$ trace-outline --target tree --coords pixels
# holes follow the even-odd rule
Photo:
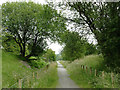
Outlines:
[[[120,32],[119,28],[120,24],[120,2],[97,2],[99,3],[93,2],[68,2],[64,4],[65,6],[69,7],[71,11],[76,12],[78,13],[72,13],[74,17],[70,18],[65,17],[65,19],[76,23],[82,26],[88,26],[91,31],[94,35],[97,40],[99,46],[103,55],[105,60],[105,64],[110,67],[112,68],[120,67],[120,49],[119,51],[120,45]],[[86,29],[87,31],[89,30],[87,29]]]
[[[44,58],[46,62],[55,61],[56,61],[56,58],[55,51],[51,50],[52,49],[47,49],[45,54],[43,55],[43,59]]]
[[[98,52],[96,45],[92,44],[93,43],[89,44],[87,41],[85,44],[85,55],[97,54]]]
[[[63,48],[62,55],[63,59],[68,60],[72,60],[70,61],[83,57],[85,53],[85,46],[84,48],[85,41],[80,37],[79,33],[75,32],[69,32],[69,31],[63,35],[62,38],[62,42],[65,43],[65,47]]]
[[[61,33],[63,33],[63,30],[65,30],[65,26],[64,22],[61,18],[57,18],[56,15],[57,15],[57,11],[51,8],[47,5],[43,5],[43,6],[39,4],[36,4],[32,2],[7,2],[2,5],[2,20],[3,28],[5,29],[3,32],[9,33],[18,45],[19,45],[20,51],[21,56],[28,58],[31,56],[36,56],[42,53],[46,47],[46,39],[57,40]],[[27,47],[29,51],[29,53],[30,54],[26,55],[26,51]]]

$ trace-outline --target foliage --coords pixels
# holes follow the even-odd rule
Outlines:
[[[12,36],[7,33],[4,33],[4,36],[2,33],[2,46],[4,47],[4,51],[5,50],[8,52],[14,52],[12,53],[18,54],[19,52],[19,50],[18,46],[19,48],[18,43],[17,45]]]
[[[44,67],[48,64],[44,61],[42,60],[31,60],[30,65],[34,68],[38,68],[39,69]]]
[[[120,78],[119,74],[114,73],[114,84],[112,84],[111,75],[111,73],[106,70],[106,72],[104,72],[104,79],[102,75],[102,70],[104,70],[104,62],[103,57],[96,55],[91,55],[89,56],[88,56],[79,60],[76,60],[70,63],[67,61],[61,61],[61,62],[68,71],[70,75],[71,78],[82,88],[120,88],[119,81],[120,83],[119,78]],[[84,67],[84,71],[81,67],[81,64],[82,65],[89,67],[87,69],[87,73]],[[90,74],[90,67],[92,67],[92,74]],[[97,71],[97,76],[95,76],[95,68]]]
[[[89,30],[93,33],[95,37],[97,40],[99,46],[104,57],[106,65],[110,67],[116,69],[114,68],[120,67],[119,62],[120,64],[120,49],[119,51],[120,45],[120,32],[119,28],[120,24],[120,2],[88,2],[90,3],[84,2],[69,2],[67,3],[59,4],[59,6],[64,5],[66,6],[66,10],[67,9],[69,9],[67,7],[70,7],[69,10],[73,11],[72,13],[72,17],[68,18],[69,17],[65,17],[65,19],[78,24],[84,27],[88,27],[84,30],[86,30],[86,32],[89,32]],[[76,13],[77,11],[77,15]],[[89,29],[88,28],[89,26]]]
[[[44,56],[42,56],[45,61],[48,62],[52,61],[56,61],[56,58],[55,51],[54,51],[51,49],[47,49],[45,54],[42,55]]]
[[[49,87],[55,88],[55,86],[57,82],[58,78],[57,71],[57,65],[54,61],[54,63],[50,63],[50,65],[48,69],[46,71],[46,68],[37,69],[35,68],[30,68],[29,65],[21,60],[20,59],[22,58],[19,58],[15,55],[14,54],[3,51],[2,52],[2,88],[19,88],[18,85],[18,80],[21,79],[23,80],[23,83],[22,88],[51,88]],[[38,71],[38,79],[34,79],[33,78],[33,71],[35,74],[35,78],[36,78],[36,74]],[[29,83],[28,85],[28,81],[29,79]]]
[[[86,42],[85,47],[85,52],[86,50],[85,55],[89,55],[98,53],[98,50],[97,50],[95,45],[91,43],[92,44],[90,44]]]
[[[61,42],[65,44],[65,45],[62,52],[61,51],[63,59],[66,60],[73,60],[78,59],[84,56],[85,55],[96,54],[97,52],[96,46],[92,44],[90,44],[84,39],[80,36],[78,32],[71,32],[67,31],[69,32],[64,33],[64,35],[62,35],[61,40]]]
[[[2,4],[2,18],[3,28],[4,28],[3,32],[9,33],[15,41],[19,46],[20,50],[20,54],[24,57],[28,58],[31,56],[37,56],[42,54],[47,45],[46,43],[46,39],[56,40],[63,32],[64,29],[65,31],[65,25],[62,19],[61,18],[57,18],[57,11],[51,8],[47,5],[42,5],[31,2],[9,2]],[[26,55],[27,50],[28,48],[29,54]]]
[[[83,39],[79,36],[79,33],[75,32],[69,32],[65,33],[62,37],[62,42],[66,43],[65,44],[65,48],[64,46],[62,53],[62,56],[64,60],[75,60],[75,59],[83,57],[85,52],[84,41],[85,40],[81,40]]]

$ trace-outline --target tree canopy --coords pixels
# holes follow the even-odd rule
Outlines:
[[[55,61],[56,61],[56,58],[55,51],[54,51],[51,49],[47,49],[45,53],[45,55],[44,53],[42,57],[45,59],[46,62]]]
[[[46,47],[47,43],[46,44],[46,39],[57,40],[59,40],[59,36],[63,33],[66,28],[65,27],[64,20],[58,17],[57,16],[57,11],[53,9],[47,5],[42,5],[31,2],[7,2],[2,5],[2,18],[3,30],[4,28],[3,33],[5,32],[10,34],[17,44],[19,45],[20,51],[21,56],[28,58],[31,56],[36,56],[42,53]],[[28,48],[29,54],[26,53],[27,51]]]
[[[86,40],[81,36],[80,36],[78,32],[71,31],[73,32],[67,31],[69,32],[64,33],[61,38],[62,43],[66,44],[65,45],[61,53],[64,60],[71,60],[72,61],[76,59],[82,58],[83,56],[97,53],[97,51],[96,46],[91,43],[90,45],[87,41],[88,40]]]
[[[87,2],[79,2],[75,1],[77,2],[66,2],[58,5],[61,7],[63,7],[60,5],[64,5],[64,7],[68,10],[72,11],[72,15],[68,17],[64,17],[65,20],[70,20],[68,21],[73,22],[79,24],[81,26],[88,27],[85,29],[87,33],[90,30],[94,35],[97,41],[103,55],[105,60],[105,64],[109,67],[114,67],[112,68],[120,67],[119,62],[120,64],[120,49],[119,51],[120,45],[120,32],[119,28],[120,24],[120,2]],[[89,26],[89,30],[88,28]]]

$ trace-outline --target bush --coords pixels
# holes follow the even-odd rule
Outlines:
[[[30,65],[34,68],[40,68],[38,69],[42,68],[48,64],[49,63],[44,62],[46,61],[40,60],[31,60]]]

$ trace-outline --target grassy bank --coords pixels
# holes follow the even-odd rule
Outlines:
[[[2,89],[2,51],[0,49],[0,90]]]
[[[56,62],[52,62],[49,67],[47,70],[47,68],[37,69],[31,69],[27,63],[22,61],[16,56],[10,53],[4,52],[3,50],[2,55],[2,77],[3,75],[2,80],[2,87],[5,88],[18,88],[20,86],[23,88],[42,88],[55,87],[56,83],[58,79],[57,72],[57,66]],[[19,83],[20,81],[22,84],[21,86]]]
[[[112,76],[113,74],[113,79],[111,79],[111,73],[109,72],[103,72],[105,73],[101,72],[104,70],[104,63],[103,65],[104,60],[103,60],[102,56],[94,55],[89,55],[91,56],[87,56],[79,60],[76,60],[70,63],[69,61],[61,61],[61,62],[66,69],[67,69],[69,74],[70,74],[71,79],[72,79],[82,88],[118,88],[118,87],[120,88],[119,82],[120,82],[119,80],[120,76],[117,74],[113,73]],[[97,71],[97,76],[95,76],[95,68]],[[90,72],[90,67],[92,68],[91,73]],[[83,65],[84,65],[84,70],[83,67],[80,66]],[[86,67],[87,65],[87,71],[86,69],[85,65]]]

